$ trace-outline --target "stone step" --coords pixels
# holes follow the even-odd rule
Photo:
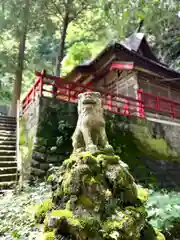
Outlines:
[[[16,127],[9,125],[10,126],[1,125],[0,128],[0,130],[11,131],[12,132],[16,130]]]
[[[16,181],[6,181],[8,182],[4,181],[6,182],[0,182],[0,190],[4,190],[3,191],[7,189],[11,189],[15,187],[16,183]]]
[[[16,136],[10,136],[12,135],[6,136],[1,136],[0,134],[0,144],[3,144],[3,142],[12,141],[16,142]]]
[[[0,128],[0,136],[16,136],[16,130],[12,131],[6,130],[1,130]]]
[[[0,182],[6,182],[11,181],[9,182],[13,181],[16,181],[16,175],[18,174],[15,173],[11,173],[13,174],[0,174]]]
[[[9,126],[13,125],[11,126],[16,126],[17,122],[16,121],[12,121],[0,120],[0,125],[11,125]]]
[[[13,189],[0,189],[0,196],[4,196],[9,194],[13,194]]]
[[[0,143],[0,151],[3,150],[7,151],[6,150],[8,151],[11,150],[15,151],[16,149],[16,144],[15,143],[12,145],[1,145]]]
[[[16,123],[16,118],[9,118],[4,116],[0,116],[0,122],[5,122]]]
[[[0,162],[3,161],[15,161],[16,160],[16,156],[10,156],[6,155],[8,156],[0,156]]]
[[[17,162],[15,161],[0,161],[0,168],[7,167],[17,167]]]
[[[0,150],[0,159],[1,157],[2,156],[16,156],[16,151],[14,150],[9,150],[5,149],[7,150]]]
[[[4,116],[0,116],[0,122],[3,121],[9,122],[8,121],[16,122],[16,118],[14,117]]]
[[[2,141],[4,142],[0,141],[0,145],[1,149],[4,149],[6,146],[6,149],[9,149],[12,147],[16,148],[16,142],[14,141]],[[8,148],[8,147],[9,147],[10,148]],[[13,150],[13,149],[12,148],[12,150]]]
[[[0,130],[3,131],[16,131],[16,125],[6,124],[0,124]]]
[[[17,167],[5,167],[1,168],[0,166],[0,175],[3,174],[7,174],[16,173],[17,169]]]

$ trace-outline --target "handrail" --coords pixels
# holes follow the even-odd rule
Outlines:
[[[158,113],[169,114],[172,119],[176,118],[180,118],[180,102],[168,99],[168,98],[157,96],[150,93],[146,92],[142,89],[138,89],[140,90],[137,90],[139,95],[141,96],[141,101],[142,101],[144,106],[144,110],[148,110],[150,111],[152,110],[157,112]]]
[[[73,82],[65,82],[63,78],[47,75],[45,71],[39,72],[34,73],[39,77],[24,99],[22,103],[23,114],[28,107],[34,100],[38,92],[39,92],[38,96],[44,96],[46,92],[53,96],[62,101],[75,102],[77,101],[77,95],[82,92],[87,91],[96,91],[100,92],[103,100],[104,108],[116,114],[128,116],[145,117],[146,111],[154,111],[158,113],[163,114],[169,115],[172,119],[176,118],[180,118],[180,102],[163,97],[157,96],[150,93],[146,92],[142,89],[137,89],[137,98],[122,95],[96,88],[81,84]],[[55,91],[53,90],[46,89],[45,86],[49,86],[55,89]],[[44,81],[45,78],[48,81]],[[128,107],[129,110],[127,110],[127,105]]]
[[[163,101],[167,101],[166,102],[175,104],[180,105],[180,102],[179,102],[175,100],[171,100],[165,97],[159,96],[158,97],[159,99]],[[142,89],[140,89],[136,90],[140,93],[141,93],[153,98],[156,98],[157,96],[145,91]]]

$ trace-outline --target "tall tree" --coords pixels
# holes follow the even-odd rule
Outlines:
[[[55,74],[56,76],[60,76],[61,72],[61,64],[64,57],[65,44],[67,32],[69,25],[74,21],[78,20],[78,19],[84,12],[89,10],[89,12],[92,8],[96,7],[96,2],[93,0],[48,0],[45,4],[51,13],[54,12],[58,18],[59,20],[59,36],[60,34],[59,44],[56,57]]]
[[[4,4],[2,8],[3,9],[0,16],[2,17],[2,23],[0,26],[1,30],[8,33],[6,37],[2,36],[3,42],[2,40],[2,45],[5,45],[5,43],[8,38],[7,36],[11,36],[12,44],[9,40],[8,42],[9,47],[6,52],[2,51],[9,61],[12,62],[11,73],[13,73],[14,84],[12,98],[11,110],[10,114],[15,117],[16,113],[16,104],[20,97],[23,77],[23,73],[25,60],[25,55],[26,45],[28,33],[36,31],[42,21],[41,14],[42,11],[39,11],[39,5],[37,1],[27,0],[13,0],[9,1],[7,0]],[[13,58],[13,62],[11,59],[12,55],[11,52],[14,52]],[[38,12],[38,18],[36,17]],[[11,46],[14,45],[14,48]]]
[[[22,24],[20,28],[18,29],[17,36],[19,44],[18,53],[17,64],[15,76],[14,88],[13,92],[11,110],[11,116],[16,116],[16,108],[17,100],[20,100],[21,90],[23,74],[24,66],[25,51],[25,47],[28,29],[29,16],[30,10],[30,0],[25,0],[23,9],[22,7],[21,9],[22,11]]]

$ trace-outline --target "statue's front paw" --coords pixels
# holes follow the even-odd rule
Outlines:
[[[89,145],[86,149],[87,151],[91,152],[95,153],[94,152],[98,151],[98,149],[96,145],[90,144],[92,145]]]
[[[114,152],[113,147],[109,144],[107,144],[106,143],[105,148],[104,150],[108,152]]]

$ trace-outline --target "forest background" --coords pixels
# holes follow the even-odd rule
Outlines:
[[[48,73],[60,76],[64,75],[73,69],[73,67],[91,60],[108,44],[115,41],[119,42],[137,30],[140,22],[144,20],[141,32],[145,33],[147,38],[155,53],[160,60],[176,70],[180,70],[180,0],[84,0],[1,0],[0,7],[0,105],[9,105],[11,102],[14,107],[17,99],[27,91],[35,80],[34,72],[37,70],[47,69]]]

